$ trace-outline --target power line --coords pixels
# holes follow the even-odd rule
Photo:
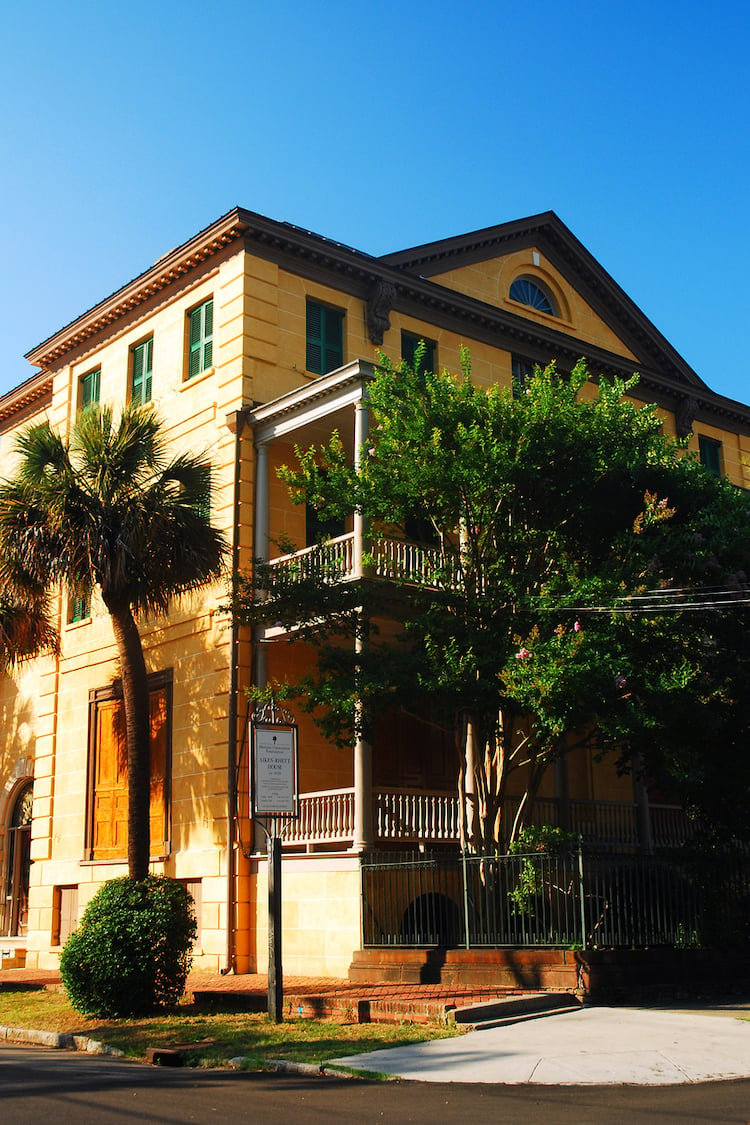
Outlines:
[[[710,587],[700,590],[658,590],[618,597],[613,604],[603,605],[577,604],[573,605],[538,605],[537,610],[547,612],[636,614],[717,610],[750,605],[750,590],[731,590],[724,587]]]

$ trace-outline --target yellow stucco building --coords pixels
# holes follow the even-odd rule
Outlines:
[[[458,371],[462,348],[469,347],[476,381],[507,386],[535,363],[555,359],[564,371],[584,355],[593,373],[642,376],[636,394],[659,405],[667,432],[686,436],[709,468],[748,488],[750,408],[713,393],[552,212],[376,258],[303,230],[236,208],[28,353],[38,372],[0,399],[0,476],[13,473],[13,435],[30,421],[45,419],[65,433],[87,402],[151,402],[163,421],[171,448],[207,452],[214,467],[210,515],[231,542],[233,565],[248,568],[253,555],[273,557],[279,536],[307,543],[304,510],[292,506],[273,469],[290,459],[294,444],[310,444],[338,428],[353,454],[367,432],[366,386],[380,351],[397,360],[425,339],[431,364]],[[71,604],[62,593],[55,602],[60,654],[24,663],[0,684],[0,946],[4,963],[55,968],[62,943],[101,881],[126,872],[124,840],[117,810],[127,782],[110,757],[119,714],[117,658],[109,619],[101,604]],[[168,617],[140,623],[152,686],[152,726],[158,771],[152,789],[152,869],[184,880],[196,899],[199,923],[195,966],[207,969],[264,970],[266,953],[265,857],[248,818],[247,685],[268,675],[291,675],[304,664],[305,652],[278,643],[279,629],[245,637],[221,609],[227,590],[220,583],[182,601]],[[300,722],[301,817],[287,832],[284,848],[284,964],[287,972],[344,976],[361,941],[360,857],[365,850],[394,843],[455,842],[455,786],[450,764],[437,753],[400,755],[389,741],[343,751],[327,745],[312,723]],[[646,821],[655,838],[679,832],[677,810],[651,806],[626,777],[581,755],[541,793],[551,817],[563,787],[592,832],[619,831],[628,845]],[[362,536],[354,520],[337,538],[345,565],[356,573]]]

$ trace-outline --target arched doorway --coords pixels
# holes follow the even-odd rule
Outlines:
[[[28,910],[33,783],[29,781],[20,788],[11,806],[11,811],[6,833],[5,905],[3,933],[8,936],[22,936],[26,933]]]

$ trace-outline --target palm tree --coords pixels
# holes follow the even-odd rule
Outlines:
[[[68,442],[45,422],[31,426],[16,439],[20,463],[14,478],[0,487],[0,583],[21,595],[61,583],[71,597],[89,598],[97,588],[111,618],[121,669],[128,766],[128,870],[132,878],[142,880],[148,875],[150,755],[149,694],[145,659],[136,621],[138,615],[166,613],[172,598],[197,588],[220,575],[226,546],[222,533],[210,526],[207,510],[211,469],[204,458],[187,453],[168,460],[160,421],[151,410],[128,406],[115,423],[112,408],[95,405],[80,412]]]
[[[49,616],[49,612],[46,598],[36,595],[22,599],[5,590],[0,592],[0,672],[5,671],[20,660],[47,650],[55,650],[57,643],[57,635]]]

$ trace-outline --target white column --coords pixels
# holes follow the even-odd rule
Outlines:
[[[260,444],[255,447],[256,461],[254,507],[254,557],[267,561],[270,556],[269,531],[269,489],[268,444]],[[267,681],[268,649],[258,636],[259,631],[255,630],[253,641],[253,681],[258,688],[265,688]],[[253,821],[253,850],[257,853],[267,852],[267,836],[257,821]]]
[[[256,458],[254,520],[254,555],[266,562],[270,555],[269,538],[269,487],[268,444],[259,444],[255,448]]]
[[[366,401],[359,400],[355,405],[354,448],[354,464],[355,470],[360,471],[366,453],[363,447],[367,439],[369,431],[369,409]],[[363,559],[366,531],[366,519],[361,510],[356,509],[353,516],[353,530],[354,534],[353,553],[353,565],[355,577],[362,578],[364,572]]]
[[[354,833],[353,850],[362,851],[373,843],[372,814],[372,745],[360,733],[354,744]],[[366,401],[360,400],[355,405],[354,450],[354,467],[359,470],[366,455],[364,447],[369,431],[369,410]],[[354,574],[360,580],[364,573],[363,559],[366,531],[366,519],[361,511],[355,509],[353,522],[354,540]],[[355,642],[355,653],[363,653],[367,644],[367,624],[361,616]],[[357,707],[357,720],[360,725],[363,718],[363,703],[359,701]]]
[[[354,832],[353,851],[362,851],[373,843],[372,808],[373,798],[372,775],[372,747],[370,742],[359,733],[354,746]],[[360,616],[360,623],[355,641],[355,652],[360,653],[365,650],[367,642],[365,634],[366,623]],[[364,715],[364,705],[360,699],[357,704],[357,724],[361,725]]]

